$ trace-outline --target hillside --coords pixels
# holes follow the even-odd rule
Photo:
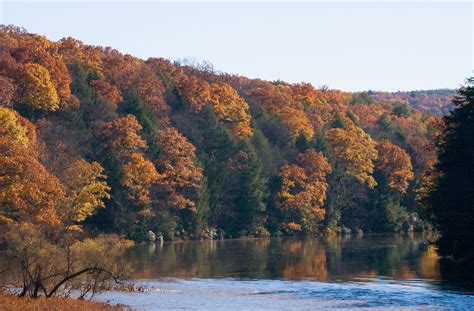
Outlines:
[[[56,42],[12,26],[2,26],[0,33],[0,222],[60,223],[66,214],[80,230],[119,233],[136,240],[146,240],[149,230],[163,234],[166,239],[309,234],[343,232],[385,232],[427,229],[423,211],[416,203],[416,190],[435,156],[432,139],[437,133],[440,121],[436,115],[443,113],[450,94],[422,94],[396,93],[354,94],[337,90],[319,89],[304,83],[273,82],[219,73],[206,66],[187,67],[161,58],[151,58],[145,61],[109,48],[90,46],[70,37]],[[409,105],[435,113],[423,113]]]
[[[445,89],[440,89],[438,90],[415,91],[405,92],[395,92],[391,93],[387,92],[369,92],[370,96],[377,101],[391,103],[403,103],[421,111],[426,111],[439,116],[447,115],[455,106],[452,104],[453,96],[457,90]]]

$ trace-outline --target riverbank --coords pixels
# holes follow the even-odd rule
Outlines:
[[[36,299],[32,299],[28,297],[17,297],[19,296],[4,293],[0,293],[0,310],[5,311],[9,310],[38,311],[49,311],[53,310],[58,311],[62,310],[75,311],[109,311],[130,310],[117,306],[112,306],[106,303],[102,302],[89,301],[66,298],[53,297],[47,299],[43,297],[40,297]]]

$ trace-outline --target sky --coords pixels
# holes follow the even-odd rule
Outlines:
[[[162,57],[174,60],[190,59],[197,62],[208,61],[219,71],[269,80],[283,80],[291,83],[310,82],[316,87],[326,85],[332,88],[350,91],[376,90],[385,91],[455,88],[462,84],[465,78],[473,74],[474,53],[473,42],[473,1],[455,2],[426,1],[410,2],[360,2],[356,1],[340,2],[306,1],[300,2],[278,1],[241,2],[159,1],[85,1],[81,2],[61,1],[50,2],[34,1],[27,2],[0,0],[0,23],[25,27],[30,32],[41,34],[55,41],[70,36],[92,45],[110,46],[120,51],[145,59],[149,57]]]

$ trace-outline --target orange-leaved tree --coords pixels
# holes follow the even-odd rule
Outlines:
[[[43,165],[39,162],[36,143],[36,136],[34,126],[27,120],[21,117],[15,112],[7,108],[0,108],[0,120],[5,122],[0,124],[0,220],[4,222],[31,222],[55,225],[60,223],[60,218],[57,212],[58,205],[64,200],[65,194],[64,187],[57,178],[49,173]]]
[[[251,118],[248,112],[249,106],[230,85],[223,83],[212,84],[212,89],[211,98],[214,111],[218,119],[222,121],[229,126],[233,134],[238,138],[252,137],[253,131],[251,127]]]
[[[151,203],[150,191],[153,184],[157,182],[161,179],[161,175],[157,171],[153,163],[147,159],[140,153],[133,153],[130,158],[129,162],[126,163],[123,168],[123,175],[121,180],[121,184],[129,188],[129,198],[138,205],[145,205]]]
[[[409,183],[413,180],[414,176],[410,157],[405,150],[393,144],[387,140],[382,140],[377,143],[378,158],[376,162],[376,170],[380,172],[386,179],[388,187],[399,191],[404,194],[408,190]]]
[[[315,232],[318,228],[319,222],[324,219],[325,213],[323,206],[328,188],[328,184],[326,181],[326,175],[331,171],[331,167],[322,153],[317,152],[313,149],[310,149],[304,153],[298,155],[296,164],[286,164],[280,169],[281,185],[280,189],[276,196],[276,204],[284,216],[284,220],[283,227],[297,230],[302,229],[307,232]]]
[[[181,209],[188,208],[195,211],[196,205],[192,197],[195,191],[199,188],[203,177],[203,173],[201,167],[196,164],[196,149],[187,139],[174,128],[167,128],[158,132],[158,142],[160,149],[160,157],[157,164],[164,177],[160,180],[160,185],[164,185],[169,196],[169,203],[174,206]]]
[[[126,159],[131,157],[135,153],[147,149],[147,143],[140,137],[139,132],[142,128],[142,127],[134,115],[129,114],[124,117],[109,122],[104,126],[103,135],[106,139],[106,146],[114,155],[120,159]]]

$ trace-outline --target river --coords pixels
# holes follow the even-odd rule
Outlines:
[[[229,240],[170,242],[159,244],[136,245],[129,252],[126,257],[133,269],[131,277],[137,285],[146,288],[146,292],[126,292],[110,291],[99,294],[95,299],[115,304],[124,304],[140,310],[182,309],[187,310],[286,310],[347,309],[467,310],[474,309],[474,294],[469,287],[459,287],[445,280],[435,248],[429,244],[423,235],[366,235],[325,238],[276,238]]]

